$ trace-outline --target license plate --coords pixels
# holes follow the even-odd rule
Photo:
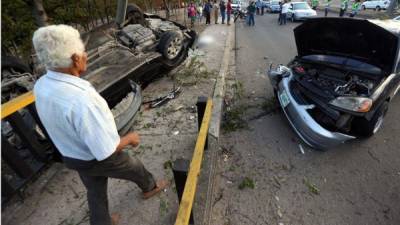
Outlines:
[[[282,107],[286,107],[290,102],[290,100],[285,90],[283,90],[279,95],[279,97]]]

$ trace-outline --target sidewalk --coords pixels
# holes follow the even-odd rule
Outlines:
[[[165,95],[176,85],[181,84],[183,92],[177,98],[158,108],[147,110],[143,106],[133,129],[141,134],[141,145],[136,149],[127,150],[130,154],[139,158],[154,175],[157,179],[166,178],[171,181],[171,186],[163,193],[149,200],[142,200],[140,189],[133,183],[126,181],[114,179],[110,179],[108,188],[110,213],[118,212],[121,216],[120,225],[137,224],[160,224],[165,225],[174,223],[178,207],[178,201],[172,173],[170,166],[171,162],[178,158],[191,159],[197,136],[197,115],[195,106],[198,96],[212,97],[218,73],[223,60],[226,38],[229,32],[233,32],[234,26],[211,25],[206,27],[199,38],[199,50],[194,51],[182,66],[149,85],[143,92],[144,101]],[[8,225],[68,225],[88,225],[88,209],[85,190],[76,172],[67,169],[61,164],[55,163],[24,191],[22,201],[17,195],[3,211],[1,224]],[[195,218],[202,218],[202,211],[204,207],[208,184],[208,166],[209,152],[206,152],[198,188],[194,209]],[[184,64],[190,65],[184,69]],[[196,68],[189,68],[194,64]]]

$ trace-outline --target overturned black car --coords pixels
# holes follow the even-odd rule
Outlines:
[[[196,32],[176,22],[167,20],[156,15],[144,13],[141,9],[132,3],[126,7],[126,14],[121,21],[106,31],[92,32],[82,37],[88,53],[88,67],[82,78],[89,81],[105,99],[112,110],[119,133],[124,134],[129,130],[142,103],[141,87],[147,84],[164,72],[174,68],[186,59],[189,50],[193,45],[197,36]],[[34,55],[30,66],[26,65],[16,58],[11,56],[2,56],[2,104],[32,89],[35,81],[46,72],[43,65],[36,61]]]
[[[393,21],[364,20],[345,18],[316,18],[308,20],[294,30],[298,54],[287,66],[279,66],[268,71],[270,80],[283,111],[297,134],[310,146],[317,149],[325,149],[358,137],[370,137],[379,130],[382,124],[390,102],[400,88],[400,27]]]

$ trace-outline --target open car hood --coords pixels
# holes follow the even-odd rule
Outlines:
[[[294,33],[299,56],[314,55],[331,55],[348,57],[359,60],[378,67],[387,73],[391,73],[394,69],[398,49],[399,37],[392,32],[378,25],[367,20],[354,19],[348,18],[314,18],[306,21],[294,29]]]

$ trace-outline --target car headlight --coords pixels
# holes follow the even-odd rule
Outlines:
[[[362,97],[338,97],[328,103],[332,105],[346,110],[357,112],[368,112],[370,109],[372,105],[372,101],[370,98]]]

